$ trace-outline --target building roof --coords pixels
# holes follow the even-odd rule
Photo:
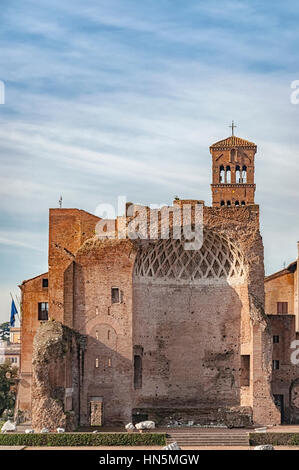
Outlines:
[[[48,276],[49,273],[47,272],[45,273],[43,273],[38,275],[26,280],[23,280],[22,284],[24,284],[40,277],[44,277]]]
[[[276,278],[293,273],[296,271],[297,267],[297,261],[294,261],[287,267],[282,270],[281,270],[266,277],[265,278],[265,282],[269,281]]]
[[[256,144],[236,136],[231,136],[227,138],[219,141],[210,146],[210,149],[217,149],[217,148],[221,149],[238,147],[245,148],[256,148]]]

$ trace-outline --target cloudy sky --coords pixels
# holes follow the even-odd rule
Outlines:
[[[171,203],[173,196],[204,199],[210,206],[211,161],[208,146],[230,134],[229,124],[233,118],[237,123],[236,135],[256,142],[258,146],[256,165],[257,201],[261,206],[261,220],[267,274],[279,269],[296,258],[296,243],[299,238],[299,159],[299,105],[290,104],[291,82],[299,79],[298,30],[299,13],[297,1],[177,0],[42,0],[2,0],[0,20],[0,79],[5,83],[5,104],[0,104],[0,263],[0,321],[9,317],[9,291],[16,293],[20,282],[47,270],[48,207],[58,207],[59,195],[63,195],[64,206],[84,209],[93,213],[100,202],[116,204],[117,195],[125,195],[129,201],[148,204]]]

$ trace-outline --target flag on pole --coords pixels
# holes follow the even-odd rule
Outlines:
[[[11,311],[10,322],[10,326],[14,327],[15,323],[15,315],[18,314],[17,308],[16,308],[14,300],[12,298]]]

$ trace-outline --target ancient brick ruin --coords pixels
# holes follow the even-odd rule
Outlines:
[[[184,240],[174,237],[176,224],[172,215],[169,238],[152,239],[147,217],[140,218],[141,206],[128,205],[126,214],[109,224],[119,235],[113,238],[96,236],[97,217],[77,209],[50,209],[49,228],[49,272],[21,284],[23,302],[21,376],[17,402],[18,409],[31,419],[35,428],[64,426],[71,430],[79,426],[118,425],[142,418],[154,419],[158,424],[167,424],[173,421],[222,424],[230,426],[247,426],[251,424],[278,424],[281,420],[281,408],[271,393],[280,394],[279,383],[272,380],[273,352],[273,328],[286,330],[296,339],[295,312],[280,320],[265,309],[263,245],[259,229],[259,206],[254,203],[254,168],[255,144],[233,136],[211,146],[213,166],[213,207],[206,207],[202,201],[176,200],[168,210],[190,206],[193,225],[195,208],[201,205],[203,213],[203,242],[199,249],[185,250]],[[293,407],[296,403],[297,367],[290,366],[284,373],[284,394],[293,382]],[[136,220],[147,237],[131,239],[127,234],[121,237],[119,227],[126,228]],[[162,234],[164,221],[161,209],[158,219],[158,233]],[[299,417],[298,410],[288,412],[288,419]],[[287,358],[289,345],[285,340],[282,353]]]

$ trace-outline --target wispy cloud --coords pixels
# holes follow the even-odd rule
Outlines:
[[[10,238],[6,238],[4,235],[3,237],[0,231],[0,245],[7,245],[13,247],[20,248],[24,248],[36,251],[43,252],[43,250],[42,249],[32,245],[19,240],[15,240]]]

